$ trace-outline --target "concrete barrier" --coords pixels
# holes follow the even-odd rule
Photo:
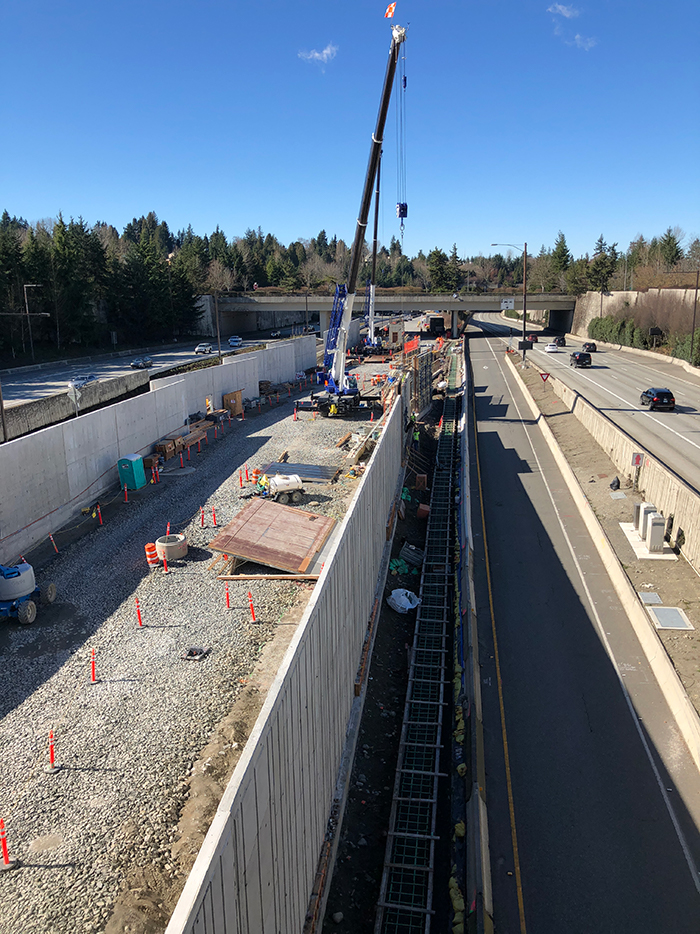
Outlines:
[[[700,768],[700,720],[661,641],[624,570],[620,561],[546,420],[518,373],[509,353],[506,357],[508,365],[519,380],[529,407],[557,463],[622,604],[679,729],[698,768]]]
[[[387,423],[343,523],[342,533],[331,553],[208,832],[194,866],[166,930],[166,934],[222,934],[234,930],[242,934],[301,933],[332,803],[354,697],[354,683],[386,542],[386,526],[401,465],[404,415],[400,398],[387,418]]]
[[[5,420],[7,428],[7,440],[11,440],[76,416],[75,407],[66,390],[28,402],[5,406]],[[80,390],[79,410],[83,412],[96,406],[104,404],[140,389],[147,390],[149,379],[147,372],[136,372],[88,384]],[[2,436],[2,427],[0,424],[0,440],[4,440]]]

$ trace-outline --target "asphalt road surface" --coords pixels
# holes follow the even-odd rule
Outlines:
[[[592,354],[592,368],[576,369],[569,365],[570,352],[581,349],[583,342],[567,339],[567,346],[554,353],[545,353],[546,337],[540,340],[527,355],[537,366],[551,372],[604,413],[621,428],[696,489],[700,491],[700,374],[690,373],[659,356],[649,359],[622,351],[600,350]],[[676,412],[654,411],[640,405],[640,393],[649,387],[670,388],[676,399]],[[491,333],[507,338],[509,328],[498,315],[480,314],[474,323]]]
[[[5,373],[0,377],[4,402],[9,405],[30,401],[55,393],[65,391],[69,381],[79,375],[96,373],[100,379],[111,378],[133,372],[129,364],[133,359],[143,355],[138,353],[132,353],[118,358],[96,358],[90,363],[81,363],[77,362],[40,368],[23,367],[12,373]],[[212,355],[194,354],[195,342],[188,342],[187,346],[176,350],[171,348],[161,353],[148,353],[154,364],[148,371],[152,377],[157,375],[159,371],[219,353],[216,341],[211,341],[213,349]],[[244,340],[242,346],[250,346],[269,338],[263,337],[255,340]],[[222,354],[231,352],[228,342],[222,338]]]
[[[479,337],[469,340],[474,379],[485,531],[480,510],[474,452],[471,458],[477,609],[480,631],[488,812],[496,931],[512,934],[637,934],[641,931],[697,934],[700,914],[700,777],[677,731],[638,642],[555,463],[511,373],[505,370],[501,342]],[[486,577],[486,550],[492,579]]]

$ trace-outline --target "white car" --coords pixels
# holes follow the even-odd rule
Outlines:
[[[550,353],[557,353],[559,349],[558,345],[555,343],[549,343],[544,348],[545,352]]]
[[[207,342],[202,342],[197,345],[194,352],[197,354],[201,353],[204,354],[212,353],[213,349],[212,344]]]
[[[78,389],[82,388],[89,383],[94,382],[99,380],[99,375],[92,373],[90,374],[83,374],[74,376],[69,382],[68,386]]]
[[[229,346],[234,348],[241,346],[243,342],[241,336],[232,335],[228,339]]]

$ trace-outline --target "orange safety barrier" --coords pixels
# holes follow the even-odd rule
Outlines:
[[[155,543],[149,542],[144,546],[147,560],[149,567],[155,567],[159,566],[159,560]]]

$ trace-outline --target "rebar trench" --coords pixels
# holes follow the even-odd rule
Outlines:
[[[443,714],[449,702],[450,665],[449,648],[453,610],[452,603],[453,547],[455,442],[459,402],[455,395],[455,359],[449,354],[448,392],[445,399],[433,479],[419,594],[421,602],[417,610],[385,857],[375,924],[375,934],[430,934],[433,912],[433,888],[437,834],[438,786],[443,738]]]

